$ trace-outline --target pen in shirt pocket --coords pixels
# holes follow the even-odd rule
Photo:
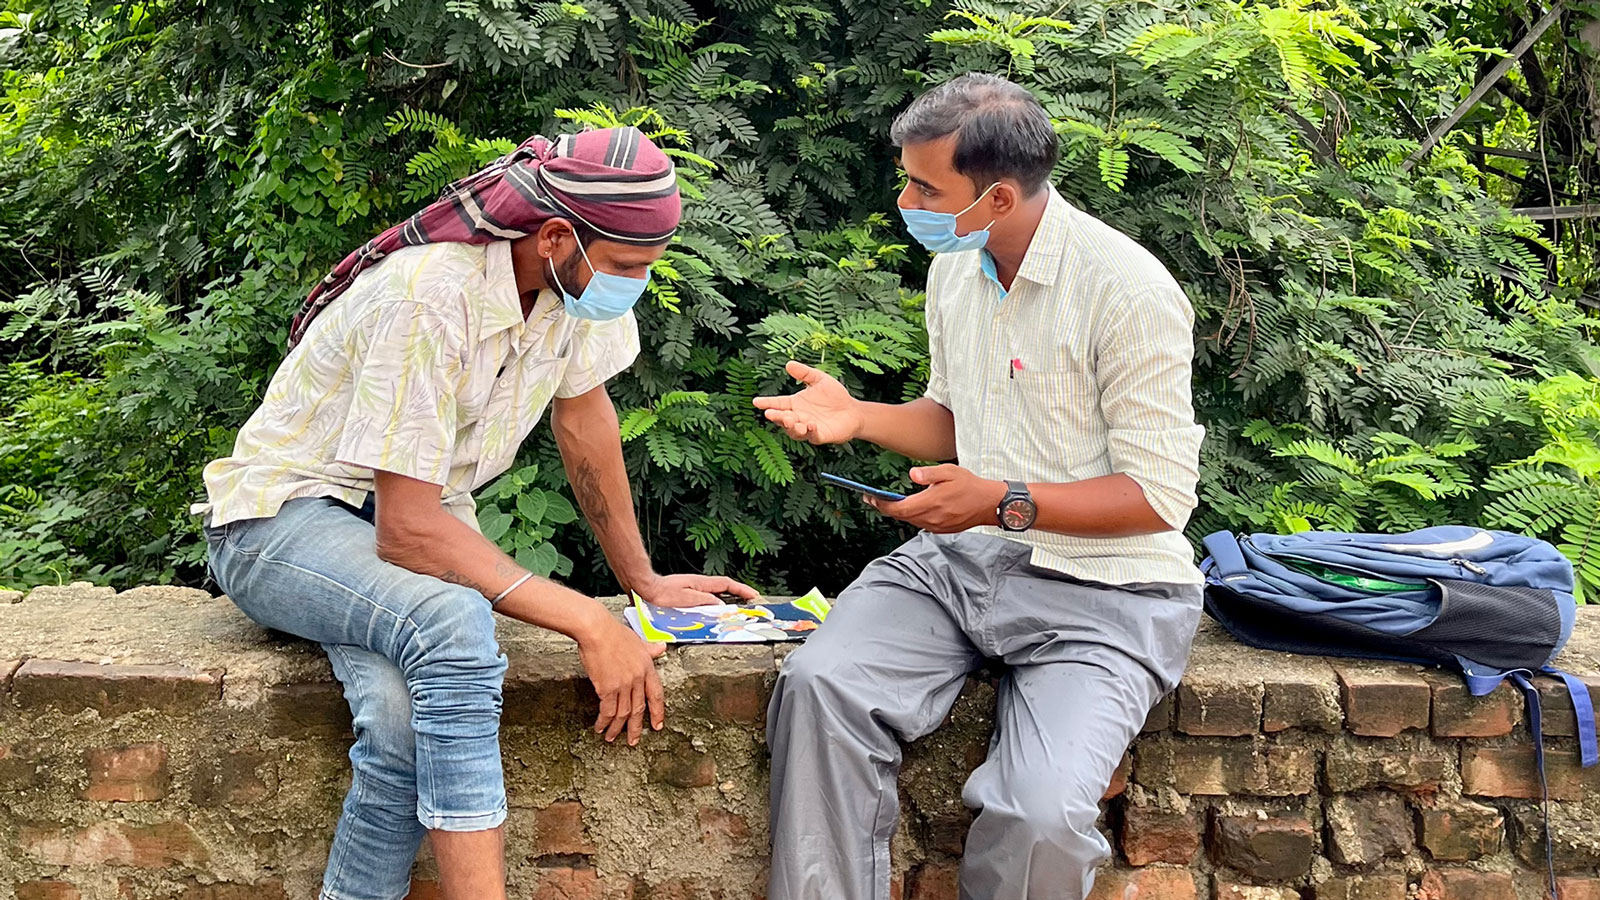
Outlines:
[[[1011,358],[1008,368],[1008,374],[1010,378],[1014,379],[1016,373],[1023,370],[1023,364],[1021,358]]]

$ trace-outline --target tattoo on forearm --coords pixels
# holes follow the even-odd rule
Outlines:
[[[606,529],[610,522],[611,512],[603,491],[600,471],[591,461],[585,459],[578,461],[574,469],[572,483],[574,494],[592,529],[598,534]]]
[[[452,569],[437,576],[442,580],[449,583],[465,586],[489,596],[484,586],[467,576]]]

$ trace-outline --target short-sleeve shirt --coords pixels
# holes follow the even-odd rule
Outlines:
[[[1121,232],[1074,208],[1052,189],[1047,208],[1008,292],[997,281],[992,260],[984,250],[937,255],[930,272],[926,303],[932,374],[925,394],[953,412],[958,463],[984,478],[1060,484],[1124,472],[1140,486],[1149,505],[1172,529],[1157,534],[1109,538],[1076,537],[1035,530],[1016,534],[985,525],[974,529],[1030,545],[1034,564],[1105,584],[1200,582],[1191,546],[1181,532],[1196,504],[1199,447],[1205,430],[1195,422],[1191,394],[1193,312],[1185,294],[1157,259]]]
[[[575,397],[596,388],[632,364],[640,349],[633,313],[605,322],[570,317],[556,293],[543,290],[525,320],[515,280],[508,240],[489,244],[441,243],[401,249],[360,275],[345,293],[325,309],[275,373],[258,408],[239,432],[232,455],[212,461],[203,472],[208,501],[192,508],[212,525],[274,515],[289,498],[329,496],[360,507],[373,489],[375,469],[441,485],[443,508],[476,529],[472,492],[511,467],[518,449],[554,397]]]

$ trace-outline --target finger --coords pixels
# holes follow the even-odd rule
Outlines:
[[[644,641],[646,647],[649,654],[652,659],[659,658],[665,654],[667,648],[667,644],[663,642],[649,641]]]
[[[961,467],[950,464],[937,465],[939,466],[917,467],[910,470],[911,479],[916,483],[924,485],[931,485],[954,480],[964,471]]]
[[[809,386],[821,382],[828,377],[821,371],[797,361],[790,360],[785,367],[787,373],[798,381]]]
[[[627,724],[628,746],[637,746],[643,730],[647,703],[646,702],[647,693],[645,685],[641,683],[634,686],[632,694],[632,706]]]
[[[657,671],[652,667],[646,676],[645,689],[651,712],[651,724],[655,730],[661,730],[664,726],[665,708],[664,691]]]
[[[601,692],[600,699],[600,711],[594,727],[595,733],[602,733],[611,723],[615,717],[617,709],[617,697],[615,692]]]
[[[615,714],[606,728],[604,739],[608,742],[613,742],[627,725],[629,712],[632,705],[632,685],[630,684],[619,690],[615,697],[614,706]]]
[[[753,398],[753,403],[756,408],[767,410],[787,410],[792,408],[792,396],[762,396]]]

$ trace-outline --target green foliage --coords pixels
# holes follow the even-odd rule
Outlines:
[[[1528,165],[1471,157],[1456,136],[1408,173],[1400,166],[1418,145],[1415,121],[1446,114],[1509,37],[1498,6],[1363,0],[1353,3],[1073,0],[1048,8],[1013,3],[837,0],[593,0],[515,4],[498,0],[387,0],[359,9],[309,2],[104,6],[69,0],[0,0],[0,353],[0,549],[0,582],[202,580],[203,545],[187,506],[198,498],[201,465],[226,452],[280,359],[289,314],[339,257],[532,133],[629,123],[648,131],[678,162],[686,216],[639,309],[644,354],[613,386],[642,528],[661,569],[726,571],[764,585],[841,584],[902,534],[849,498],[817,489],[817,468],[904,486],[907,461],[866,447],[816,448],[788,441],[756,417],[752,396],[793,389],[781,366],[791,355],[832,372],[862,397],[915,398],[928,377],[920,284],[927,259],[888,218],[899,180],[885,136],[892,116],[921,88],[967,70],[1003,71],[1040,97],[1063,140],[1058,189],[1158,252],[1192,297],[1197,315],[1196,408],[1208,431],[1194,535],[1216,528],[1393,528],[1476,520],[1532,532],[1561,543],[1592,588],[1597,571],[1593,423],[1569,373],[1584,375],[1594,324],[1571,299],[1594,280],[1592,244],[1510,215]],[[480,493],[483,529],[530,565],[595,591],[609,587],[596,546],[573,522],[554,442],[541,428],[515,470]],[[1468,121],[1484,141],[1530,147],[1544,126],[1520,107],[1494,101]]]
[[[514,557],[521,566],[541,577],[569,576],[573,568],[573,560],[560,552],[551,541],[558,527],[574,522],[578,516],[573,505],[563,494],[537,486],[538,465],[529,465],[508,472],[477,493],[478,519],[484,535]]]
[[[1573,562],[1581,590],[1590,597],[1600,591],[1600,379],[1567,373],[1531,385],[1516,383],[1511,387],[1529,415],[1517,418],[1536,422],[1544,441],[1527,457],[1502,466],[1482,485],[1494,498],[1482,512],[1485,523],[1550,540]]]

